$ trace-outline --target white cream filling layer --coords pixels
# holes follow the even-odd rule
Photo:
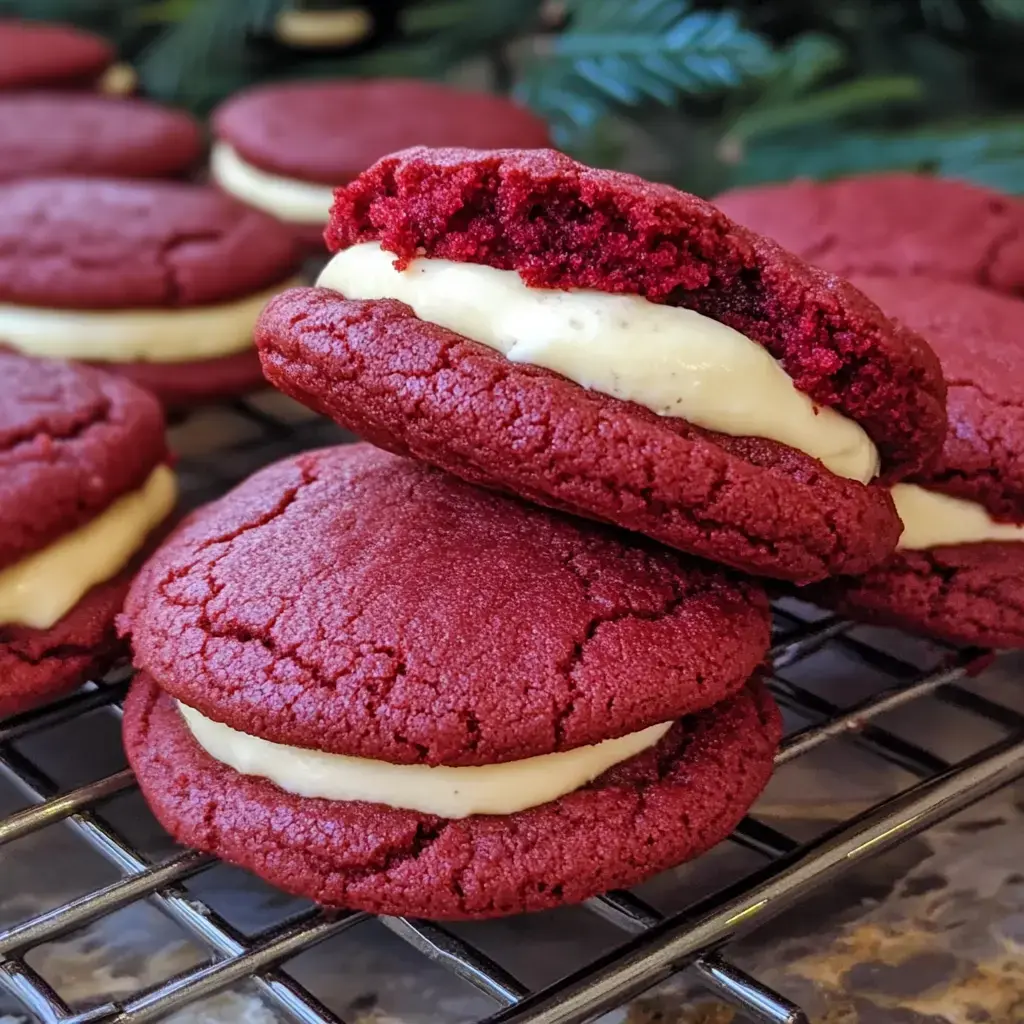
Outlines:
[[[177,497],[176,477],[167,465],[159,465],[139,490],[123,495],[92,520],[41,550],[0,571],[0,624],[15,624],[40,629],[50,628],[78,603],[92,587],[115,576],[141,548],[146,538],[172,511]]]
[[[981,504],[929,490],[913,484],[898,484],[893,486],[891,493],[904,528],[898,544],[900,549],[917,550],[943,546],[999,541],[1024,542],[1024,525],[996,522]]]
[[[280,176],[264,171],[245,161],[232,146],[224,142],[214,142],[210,156],[210,172],[213,179],[222,189],[247,204],[286,222],[304,225],[326,224],[333,201],[333,187]]]
[[[279,292],[302,283],[298,277],[263,291],[227,303],[168,309],[87,310],[51,309],[0,304],[0,338],[9,345],[33,356],[114,363],[140,362],[169,363],[196,361],[230,355],[252,347],[252,331],[259,314],[268,301]]]
[[[211,757],[243,774],[264,777],[285,791],[302,797],[376,803],[454,819],[478,814],[509,815],[551,801],[582,787],[613,766],[655,745],[674,723],[662,723],[632,734],[576,749],[498,764],[469,767],[404,765],[292,747],[257,738],[208,719],[194,709],[178,703],[185,722],[196,741]]]
[[[867,483],[879,472],[878,450],[860,426],[831,409],[816,406],[794,383],[765,349],[728,326],[693,311],[649,302],[641,297],[586,290],[565,291],[527,287],[516,272],[440,259],[417,258],[403,272],[394,268],[394,256],[373,243],[363,243],[337,253],[321,274],[317,284],[339,291],[350,299],[396,298],[410,305],[417,316],[502,352],[509,360],[547,368],[586,388],[643,405],[659,415],[679,417],[704,428],[734,436],[754,436],[783,443],[817,458],[833,473]]]

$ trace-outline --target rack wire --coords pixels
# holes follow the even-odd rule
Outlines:
[[[999,656],[978,650],[944,650],[925,671],[914,661],[858,636],[847,622],[779,605],[769,684],[782,707],[799,724],[790,730],[776,759],[780,768],[828,744],[852,743],[883,763],[900,769],[914,781],[804,843],[751,812],[729,839],[757,857],[758,866],[719,891],[668,915],[631,892],[614,892],[585,904],[585,910],[617,929],[620,939],[610,951],[543,988],[532,990],[490,956],[451,929],[417,919],[381,918],[380,923],[410,947],[488,997],[494,1006],[485,1024],[573,1024],[591,1019],[684,969],[750,1020],[764,1024],[798,1024],[807,1020],[802,1010],[724,957],[725,945],[865,860],[897,845],[1024,774],[1024,714],[983,691]],[[208,855],[182,850],[155,864],[106,818],[105,805],[136,785],[128,768],[64,792],[25,749],[25,741],[94,713],[118,717],[127,682],[124,671],[47,707],[0,723],[0,774],[21,794],[26,806],[0,821],[0,847],[59,824],[117,869],[118,880],[0,930],[0,988],[44,1024],[144,1024],[247,979],[283,1019],[308,1024],[338,1024],[343,1020],[287,972],[292,958],[369,920],[367,914],[305,907],[260,930],[245,933],[190,890],[190,884],[218,862]],[[25,959],[35,950],[139,901],[154,905],[208,951],[208,961],[130,996],[77,1010]],[[176,446],[185,453],[179,468],[189,503],[207,501],[267,462],[295,451],[346,439],[333,426],[277,403],[254,398],[205,414],[176,428]],[[953,762],[888,728],[885,716],[923,700],[937,701],[956,714],[982,719],[999,737]],[[857,703],[844,707],[795,677],[806,677],[823,653],[837,647],[860,660],[885,681]]]

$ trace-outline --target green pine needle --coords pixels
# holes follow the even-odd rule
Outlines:
[[[516,90],[520,99],[551,120],[558,140],[564,144],[589,132],[602,118],[617,108],[634,107],[649,101],[669,107],[685,96],[705,96],[726,91],[767,73],[773,68],[773,53],[763,38],[742,26],[735,12],[694,10],[688,0],[639,0],[630,4],[615,0],[575,0],[568,4],[569,26],[563,33],[542,41],[549,47],[526,67]]]

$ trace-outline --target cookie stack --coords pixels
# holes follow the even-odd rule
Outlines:
[[[315,288],[291,289],[269,302],[255,336],[269,381],[373,443],[304,454],[266,469],[188,521],[136,578],[120,622],[140,670],[126,706],[125,743],[147,799],[172,835],[325,904],[440,918],[472,918],[543,909],[632,884],[704,850],[730,831],[767,781],[780,734],[779,714],[756,676],[769,646],[769,608],[761,586],[741,572],[801,584],[869,570],[892,554],[902,529],[889,487],[931,465],[945,434],[945,388],[935,355],[915,332],[886,318],[864,293],[740,227],[697,198],[623,174],[593,170],[551,151],[415,150],[386,157],[337,192],[326,239],[335,253]]]
[[[801,183],[735,192],[718,200],[726,210],[752,227],[775,234],[783,243],[841,274],[846,274],[891,316],[922,334],[940,358],[949,389],[947,437],[939,458],[892,488],[904,529],[896,553],[861,577],[815,588],[816,599],[853,617],[912,630],[946,641],[1000,647],[1024,647],[1024,346],[1020,343],[1024,325],[1024,202],[964,183],[901,174],[857,178],[826,184]]]

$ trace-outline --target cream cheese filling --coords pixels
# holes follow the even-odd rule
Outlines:
[[[0,571],[0,624],[16,624],[38,629],[50,628],[78,603],[92,587],[115,576],[141,548],[148,534],[169,515],[176,501],[177,487],[174,472],[165,464],[154,469],[141,488],[120,497],[92,520],[49,545]]]
[[[285,791],[302,797],[342,801],[364,801],[454,819],[480,814],[507,815],[546,803],[584,786],[610,768],[657,744],[674,723],[661,723],[632,734],[575,749],[497,764],[468,767],[407,765],[291,747],[248,735],[206,718],[196,710],[178,702],[180,712],[193,737],[211,757],[243,774],[264,777]]]
[[[40,357],[115,363],[139,362],[170,363],[197,361],[234,354],[252,347],[252,331],[259,314],[268,301],[281,291],[302,283],[298,277],[268,289],[227,303],[166,309],[85,310],[51,309],[0,304],[0,337],[6,343],[28,354]]]
[[[280,220],[294,224],[309,225],[327,224],[333,200],[334,187],[276,175],[262,170],[244,160],[232,146],[224,142],[215,142],[211,148],[210,163],[211,177],[222,189],[248,205],[270,214]]]
[[[727,326],[691,310],[652,303],[635,295],[616,295],[590,290],[558,290],[527,287],[517,272],[439,259],[415,258],[403,272],[394,268],[394,256],[375,243],[361,243],[335,254],[317,282],[352,299],[396,298],[410,305],[417,316],[502,352],[509,360],[548,368],[584,387],[643,405],[658,415],[680,417],[696,425],[729,435],[761,437],[783,443],[817,458],[834,474],[867,483],[879,472],[878,451],[860,425],[829,408],[815,406],[764,348]]]
[[[891,492],[896,508],[904,526],[898,545],[899,549],[918,550],[942,546],[999,541],[1024,542],[1024,525],[996,522],[981,504],[930,490],[914,484],[895,484]]]

